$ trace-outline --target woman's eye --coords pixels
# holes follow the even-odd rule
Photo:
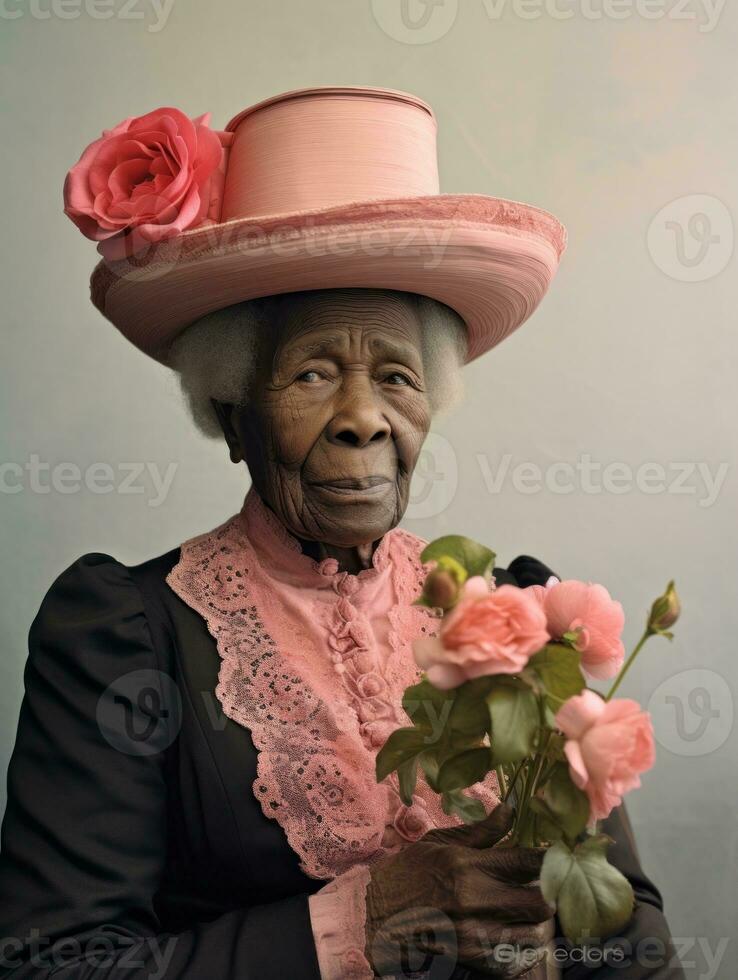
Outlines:
[[[297,380],[302,381],[309,383],[315,383],[322,380],[322,376],[318,372],[313,370],[309,370],[304,372],[297,377]]]
[[[392,385],[410,385],[411,383],[409,377],[399,372],[393,372],[386,376],[386,382]]]

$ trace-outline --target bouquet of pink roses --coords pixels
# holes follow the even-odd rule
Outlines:
[[[442,616],[438,635],[414,642],[415,659],[426,677],[406,690],[402,705],[413,725],[393,732],[377,756],[377,779],[381,781],[396,770],[402,799],[410,806],[419,773],[441,797],[444,811],[472,823],[486,816],[482,802],[465,792],[495,771],[501,798],[514,806],[514,826],[506,843],[547,847],[539,883],[545,898],[555,908],[565,935],[573,942],[611,935],[628,923],[633,907],[633,891],[627,879],[606,860],[611,837],[597,832],[597,821],[606,817],[628,791],[640,785],[639,775],[652,767],[655,753],[651,720],[635,700],[612,698],[628,669],[650,635],[673,636],[669,631],[681,612],[673,581],[653,604],[644,633],[626,662],[622,640],[623,610],[603,586],[552,578],[546,586],[495,586],[492,575],[495,553],[466,537],[446,536],[428,544],[421,557],[424,563],[435,562],[418,601]],[[605,696],[587,687],[587,678],[615,680]]]

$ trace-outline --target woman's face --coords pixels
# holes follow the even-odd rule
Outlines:
[[[233,460],[245,459],[257,490],[295,536],[341,547],[353,547],[375,541],[398,523],[407,506],[411,476],[430,423],[429,399],[425,387],[421,342],[421,327],[412,301],[396,294],[371,291],[335,290],[296,295],[279,303],[279,320],[268,327],[246,407],[219,406],[219,412]]]

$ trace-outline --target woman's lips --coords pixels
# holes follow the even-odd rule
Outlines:
[[[359,498],[381,495],[391,488],[391,482],[387,477],[376,475],[359,478],[342,478],[313,482],[312,486],[316,489],[337,497]]]

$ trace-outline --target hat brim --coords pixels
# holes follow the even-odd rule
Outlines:
[[[530,317],[546,294],[566,245],[566,230],[552,214],[528,205],[480,195],[440,195],[429,197],[350,204],[324,210],[236,220],[197,228],[157,244],[146,253],[124,260],[99,262],[91,278],[93,304],[138,348],[165,364],[170,344],[185,328],[207,313],[250,299],[296,291],[351,287],[389,289],[420,293],[447,304],[464,319],[468,332],[468,362],[491,349]]]

